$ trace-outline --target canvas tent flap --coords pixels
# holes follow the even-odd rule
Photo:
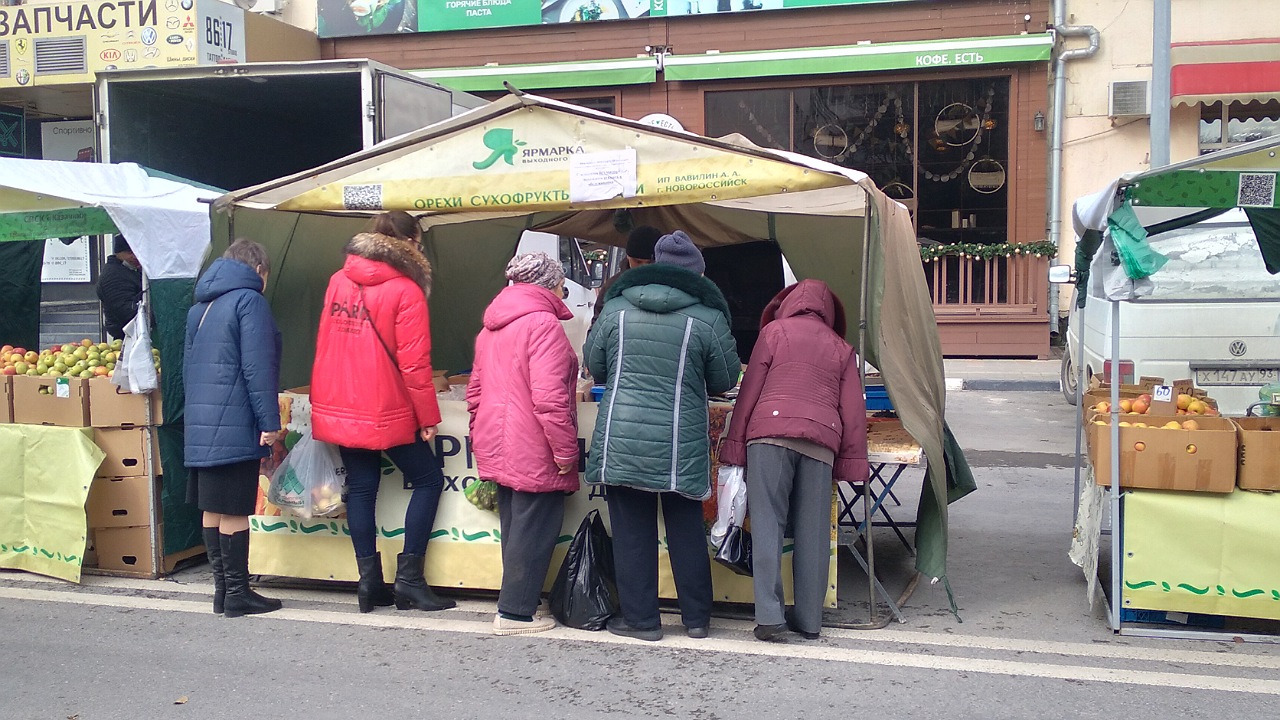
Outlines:
[[[1277,230],[1280,207],[1280,137],[1270,137],[1149,171],[1122,176],[1102,191],[1079,198],[1073,205],[1073,217],[1077,235],[1083,237],[1087,230],[1106,231],[1108,218],[1125,204],[1140,207],[1184,208],[1195,210],[1178,219],[1147,228],[1150,234],[1180,228],[1228,209],[1243,208],[1253,226],[1260,250],[1269,271],[1280,270],[1280,235]]]
[[[341,246],[367,215],[383,210],[403,210],[420,216],[435,278],[431,302],[434,363],[450,371],[466,369],[483,308],[503,284],[502,271],[524,229],[536,228],[614,245],[626,243],[613,221],[615,210],[626,208],[635,224],[698,228],[691,235],[703,247],[759,241],[777,241],[799,276],[825,280],[868,327],[866,346],[858,349],[882,371],[904,424],[930,457],[920,512],[918,570],[936,579],[946,574],[946,503],[973,488],[958,447],[945,445],[943,415],[945,395],[940,343],[909,214],[905,208],[882,194],[864,174],[811,158],[756,147],[740,138],[711,139],[646,125],[526,94],[508,97],[313,170],[225,195],[215,203],[215,242],[223,247],[233,234],[249,234],[266,243],[278,265],[267,290],[286,336],[285,373],[309,373],[325,278],[342,264]],[[576,157],[620,151],[635,151],[636,192],[582,203],[571,198]],[[864,251],[869,289],[865,305],[861,296]],[[290,376],[285,382],[303,384],[305,377]],[[948,493],[948,466],[955,469]],[[959,462],[943,462],[950,452]]]
[[[127,237],[146,274],[152,279],[195,277],[208,249],[209,230],[208,207],[200,200],[211,201],[217,193],[170,180],[152,177],[142,168],[132,163],[113,164],[83,163],[2,158],[0,162],[0,240],[30,240],[86,234],[121,233]]]

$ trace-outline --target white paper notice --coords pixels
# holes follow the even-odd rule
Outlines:
[[[578,154],[571,156],[570,169],[570,202],[575,203],[607,200],[617,197],[635,197],[637,188],[637,159],[635,150],[630,148],[624,150]]]

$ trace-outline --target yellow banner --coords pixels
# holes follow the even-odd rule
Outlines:
[[[1123,596],[1125,609],[1146,609],[1280,620],[1280,523],[1280,494],[1237,491],[1224,495],[1204,493],[1139,490],[1126,493],[1124,501],[1124,551]]]
[[[243,9],[217,0],[183,0],[91,0],[87,2],[59,2],[0,7],[0,43],[8,42],[10,72],[0,79],[0,88],[16,88],[93,82],[98,71],[191,66],[246,61]]]
[[[93,442],[91,428],[84,429],[14,424],[0,426],[0,568],[24,570],[79,583],[86,542],[85,504],[93,477],[105,454]]]
[[[515,212],[666,205],[742,198],[784,192],[796,192],[849,184],[848,180],[774,160],[725,151],[664,136],[652,135],[605,123],[592,122],[541,107],[529,107],[428,143],[387,154],[378,164],[278,204],[279,209],[294,211],[389,210],[441,213],[490,211]],[[602,174],[618,180],[620,191],[601,200],[576,190]],[[634,165],[612,157],[619,152],[634,152]]]
[[[498,515],[472,506],[461,491],[478,479],[470,449],[469,424],[465,401],[440,400],[442,417],[436,446],[444,462],[445,485],[427,555],[426,575],[430,585],[495,591],[500,588],[502,572]],[[284,513],[260,499],[260,514],[251,518],[250,569],[256,574],[348,581],[359,579],[345,518],[304,520]],[[378,544],[388,576],[395,573],[395,555],[402,550],[403,520],[411,492],[404,490],[402,474],[384,458],[384,472],[377,505]],[[544,589],[549,589],[574,533],[589,510],[599,510],[607,525],[608,515],[601,489],[586,485],[567,499],[563,526]],[[711,563],[716,601],[753,603],[752,579],[735,574],[715,562]],[[580,403],[578,407],[580,445],[585,448],[593,431],[598,407],[595,403]],[[677,596],[665,545],[659,550],[659,594],[668,600]],[[301,430],[309,427],[309,405],[306,396],[291,395],[290,429]],[[836,607],[836,553],[835,510],[833,506],[827,607]],[[785,544],[783,559],[784,584],[790,602],[791,544]],[[712,434],[723,434],[727,406],[713,413]],[[713,521],[716,507],[709,500],[703,517]],[[284,448],[278,446],[270,464],[284,459]],[[259,478],[264,499],[267,476]],[[660,526],[659,537],[666,537]]]

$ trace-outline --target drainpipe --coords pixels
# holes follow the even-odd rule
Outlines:
[[[1068,62],[1093,56],[1099,50],[1100,32],[1092,26],[1066,25],[1066,0],[1053,0],[1053,30],[1059,38],[1088,37],[1089,47],[1058,51],[1054,65],[1054,84],[1050,144],[1050,164],[1048,176],[1049,212],[1049,241],[1056,247],[1060,247],[1063,218],[1061,187],[1063,144],[1063,127],[1065,115],[1066,76],[1065,69]],[[1051,333],[1058,330],[1059,285],[1051,284],[1049,301]]]

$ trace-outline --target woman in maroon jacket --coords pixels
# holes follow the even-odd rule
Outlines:
[[[788,628],[811,639],[819,636],[828,574],[832,481],[864,482],[867,476],[867,421],[856,353],[843,338],[846,330],[843,306],[824,282],[806,279],[778,294],[763,312],[761,332],[743,380],[719,459],[725,464],[745,467],[753,543],[753,575],[757,639],[772,640]],[[780,569],[784,529],[790,516],[794,529],[793,576],[795,611],[785,611]]]

